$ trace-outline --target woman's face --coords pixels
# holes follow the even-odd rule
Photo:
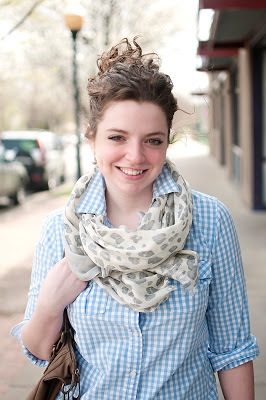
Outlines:
[[[97,163],[105,179],[107,187],[107,191],[115,196],[138,196],[142,195],[151,196],[152,190],[153,182],[159,174],[163,166],[165,160],[168,143],[168,129],[166,116],[160,107],[151,102],[138,102],[130,100],[109,103],[97,128],[96,137],[90,141],[91,148],[96,157]]]

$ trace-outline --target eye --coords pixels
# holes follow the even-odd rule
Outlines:
[[[152,138],[154,139],[149,139],[148,142],[149,143],[153,145],[159,145],[163,143],[164,142],[160,139]]]
[[[113,136],[109,136],[108,139],[116,142],[120,142],[120,141],[124,140],[122,136],[118,135],[111,135]]]

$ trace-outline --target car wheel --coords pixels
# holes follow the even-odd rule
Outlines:
[[[60,182],[62,185],[65,181],[65,174],[63,173],[60,177]]]
[[[24,183],[21,181],[18,187],[16,192],[11,198],[11,199],[15,205],[23,204],[25,200],[26,196],[26,191]]]

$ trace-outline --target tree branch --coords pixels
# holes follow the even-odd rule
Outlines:
[[[39,0],[35,2],[35,3],[27,12],[14,27],[9,30],[0,40],[1,41],[5,39],[19,27],[24,23],[27,18],[31,15],[37,6],[45,0]]]
[[[7,6],[11,4],[13,0],[7,0],[5,1],[1,1],[0,6],[2,7],[3,6]]]

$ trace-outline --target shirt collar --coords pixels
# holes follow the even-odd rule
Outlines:
[[[179,192],[180,190],[179,186],[176,184],[168,167],[165,163],[162,169],[162,170],[158,176],[155,180],[153,186],[153,201],[154,201],[156,197],[173,192]]]
[[[99,170],[92,178],[76,210],[76,213],[87,213],[101,215],[106,215],[106,206],[105,193],[106,185],[105,180],[101,172]]]
[[[88,213],[93,214],[102,215],[106,216],[106,205],[105,194],[106,184],[102,174],[99,170],[92,178],[88,187],[83,196],[83,197],[76,210],[76,213]],[[161,172],[155,180],[153,186],[153,196],[152,203],[158,196],[166,194],[173,192],[179,192],[180,190],[178,186],[174,180],[169,169],[166,164],[163,167]]]

